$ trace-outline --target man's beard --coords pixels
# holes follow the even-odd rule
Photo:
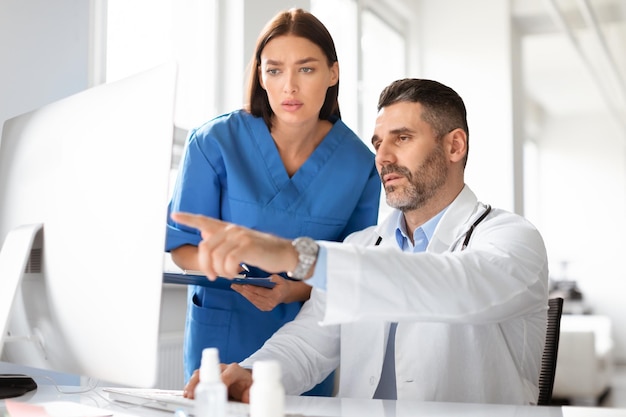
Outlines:
[[[419,168],[414,172],[403,166],[392,164],[383,167],[381,171],[381,178],[390,173],[395,173],[404,176],[409,184],[396,186],[394,185],[385,186],[386,200],[388,205],[404,212],[414,210],[425,205],[446,182],[448,174],[446,161],[442,146],[437,146],[427,157]]]

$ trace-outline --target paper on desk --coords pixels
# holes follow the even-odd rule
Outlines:
[[[10,400],[5,400],[6,409],[9,417],[110,417],[114,415],[112,411],[89,406],[73,402],[48,402],[36,404],[32,404]]]
[[[9,400],[5,400],[5,404],[8,415],[12,417],[47,417],[49,416],[43,407],[31,404]]]

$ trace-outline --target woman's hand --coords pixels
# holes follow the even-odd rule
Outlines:
[[[271,281],[277,283],[272,289],[252,285],[240,284],[232,284],[231,288],[240,294],[262,311],[271,311],[278,305],[282,303],[289,303],[299,301],[305,301],[310,297],[311,287],[304,283],[285,279],[278,275],[271,275]]]

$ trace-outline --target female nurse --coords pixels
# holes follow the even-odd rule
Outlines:
[[[348,234],[376,223],[381,189],[372,152],[341,120],[338,102],[339,68],[333,40],[324,25],[310,13],[297,8],[278,13],[266,26],[259,37],[250,67],[247,97],[248,102],[243,109],[219,116],[190,132],[168,212],[190,212],[209,216],[289,238],[308,236],[318,240],[342,241]],[[270,276],[276,286],[271,289],[218,281],[189,288],[184,345],[185,381],[200,366],[202,348],[218,347],[221,363],[239,362],[258,349],[282,325],[293,319],[310,294],[310,287],[304,283],[290,280],[283,274]],[[182,269],[197,270],[197,246],[201,239],[199,232],[168,220],[166,250],[170,252],[173,260]],[[330,378],[308,394],[313,395],[332,395],[332,382]],[[251,268],[253,276],[268,276],[266,272]]]

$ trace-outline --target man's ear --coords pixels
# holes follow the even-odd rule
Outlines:
[[[451,162],[457,162],[462,161],[467,153],[467,135],[465,131],[461,128],[457,128],[452,131],[448,134],[448,156]]]

